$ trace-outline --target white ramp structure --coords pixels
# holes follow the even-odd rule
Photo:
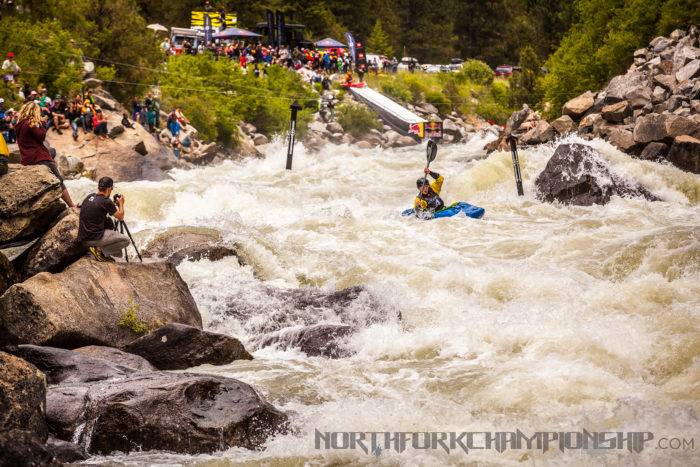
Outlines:
[[[426,120],[412,112],[393,100],[382,94],[366,86],[362,87],[352,87],[348,88],[356,99],[364,103],[376,111],[383,120],[403,135],[409,135],[421,139],[424,137]]]

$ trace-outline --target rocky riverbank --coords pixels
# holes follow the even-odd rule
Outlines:
[[[634,62],[625,74],[612,78],[604,89],[598,92],[588,91],[563,105],[561,117],[549,123],[527,107],[513,114],[499,139],[485,147],[489,151],[507,149],[506,136],[512,134],[519,138],[519,145],[535,145],[552,141],[561,136],[575,132],[587,139],[602,138],[632,157],[659,162],[668,162],[685,171],[700,173],[700,28],[692,27],[688,31],[676,30],[667,37],[656,37],[647,47],[634,52]]]

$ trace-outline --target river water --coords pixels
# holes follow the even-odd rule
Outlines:
[[[391,150],[363,150],[346,146],[328,146],[316,154],[297,146],[293,171],[284,171],[285,145],[278,141],[269,146],[266,159],[171,173],[175,181],[122,183],[116,189],[127,196],[127,218],[141,245],[156,231],[175,226],[216,227],[237,247],[247,266],[239,266],[236,260],[186,262],[178,267],[196,299],[207,329],[230,334],[249,344],[260,329],[275,327],[273,311],[288,305],[275,291],[313,287],[330,292],[351,286],[362,285],[366,290],[350,306],[361,328],[347,343],[356,355],[336,360],[306,356],[296,350],[259,349],[252,360],[219,367],[205,366],[190,370],[234,377],[256,386],[275,406],[291,414],[293,433],[271,439],[262,453],[236,449],[210,455],[184,456],[151,452],[92,459],[105,463],[226,465],[234,463],[280,465],[345,465],[550,464],[698,465],[698,438],[700,265],[700,177],[664,165],[631,159],[601,140],[590,142],[617,172],[648,187],[665,202],[615,198],[607,206],[571,207],[539,202],[534,195],[534,181],[555,149],[553,145],[520,151],[526,196],[516,196],[510,153],[483,154],[484,139],[477,138],[468,143],[441,147],[433,168],[447,177],[442,194],[446,202],[466,201],[486,208],[483,220],[456,218],[425,221],[398,215],[411,204],[424,163],[424,146]],[[655,437],[640,454],[623,450],[504,450],[453,451],[408,449],[400,454],[390,449],[374,455],[357,450],[315,450],[314,431],[524,431],[651,431]],[[658,448],[656,442],[661,437],[695,439],[695,450]],[[325,309],[308,309],[307,322],[337,322],[337,316]],[[78,181],[68,184],[78,198],[92,188],[92,182]],[[231,306],[247,311],[243,316],[231,314]]]

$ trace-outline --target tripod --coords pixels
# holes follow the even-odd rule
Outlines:
[[[125,221],[121,220],[116,220],[115,230],[118,230],[123,235],[125,231],[129,238],[139,260],[143,262],[142,258],[135,243],[133,238],[127,225]],[[124,250],[126,262],[129,262],[128,250],[126,247]]]

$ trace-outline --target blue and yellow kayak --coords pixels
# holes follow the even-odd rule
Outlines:
[[[440,210],[435,212],[431,218],[438,218],[451,217],[463,213],[467,217],[478,219],[484,215],[486,209],[463,202],[456,202]],[[411,216],[416,214],[415,209],[407,209],[402,212],[402,216]]]

